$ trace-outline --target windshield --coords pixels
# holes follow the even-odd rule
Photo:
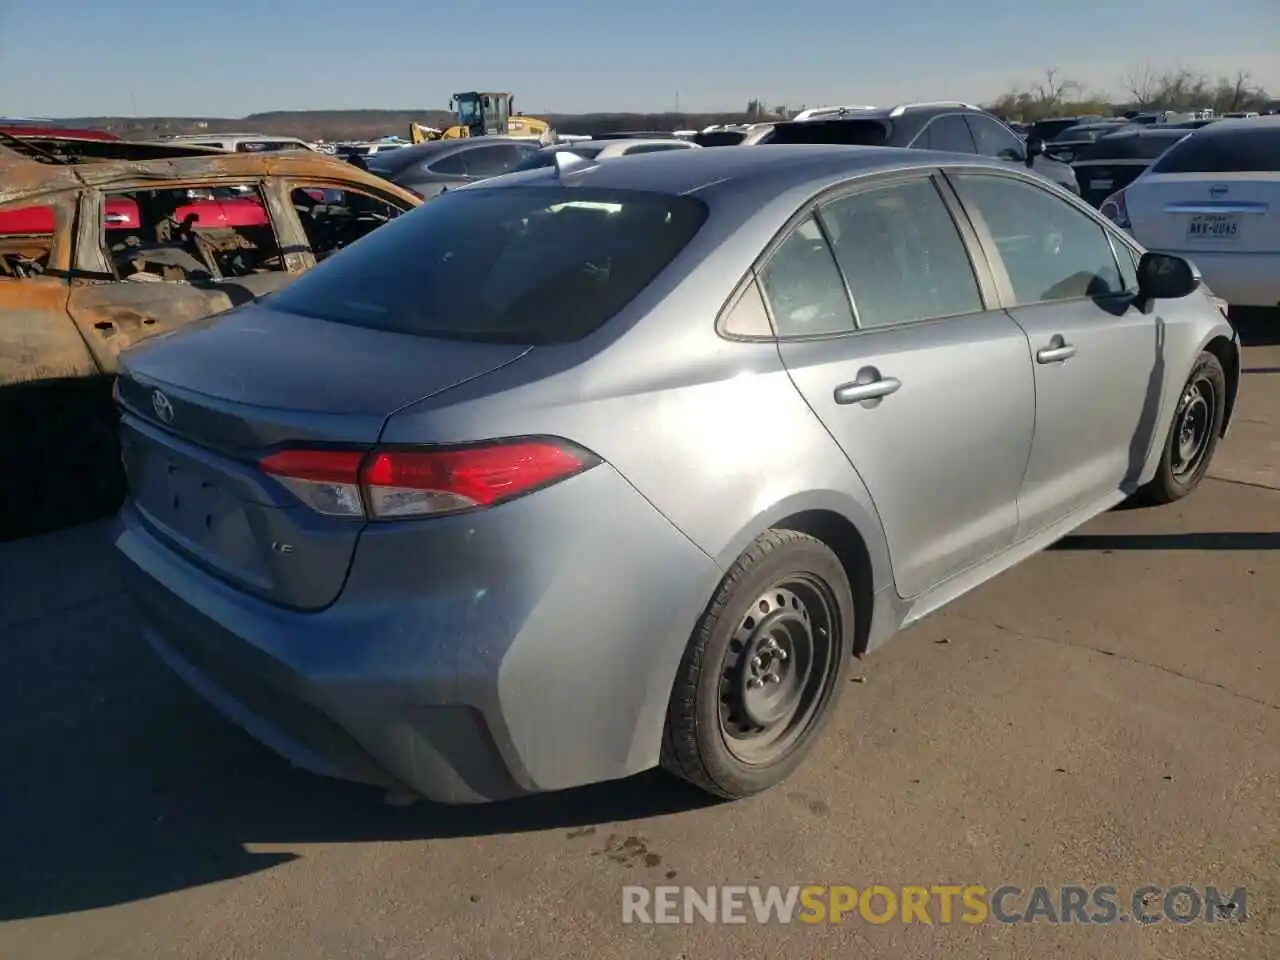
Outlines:
[[[1152,168],[1152,173],[1193,173],[1280,172],[1280,126],[1263,129],[1213,130],[1209,132],[1190,135],[1167,153]]]
[[[635,191],[598,190],[559,187],[471,189],[447,193],[378,229],[332,260],[322,263],[272,298],[273,309],[345,324],[438,338],[533,344],[561,343],[581,338],[604,324],[649,284],[691,240],[706,218],[706,207],[693,198]]]
[[[561,150],[541,150],[532,154],[512,169],[516,171],[524,171],[551,167],[555,165],[555,153],[570,153],[588,159],[592,159],[598,156],[602,151],[603,147],[595,146],[593,147],[572,147]]]
[[[457,99],[457,106],[459,121],[463,124],[468,124],[480,121],[483,117],[479,99],[474,98],[467,98],[463,99]]]

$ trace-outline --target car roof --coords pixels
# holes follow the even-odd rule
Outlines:
[[[525,143],[529,141],[520,138],[499,136],[473,137],[442,139],[404,146],[395,151],[398,155],[425,156],[445,155],[452,152],[495,143]]]
[[[822,181],[884,170],[926,169],[942,164],[989,167],[994,170],[1009,171],[1009,163],[970,154],[956,154],[888,147],[869,147],[822,144],[780,144],[758,149],[730,149],[675,150],[614,158],[607,163],[583,165],[558,174],[553,167],[512,174],[463,188],[468,190],[501,187],[544,187],[554,182],[561,186],[597,189],[639,190],[684,195],[698,193],[704,195],[713,188],[759,193],[761,201],[789,188],[814,184],[816,189]]]
[[[1213,136],[1236,133],[1244,131],[1273,130],[1280,128],[1280,114],[1246,118],[1227,118],[1219,119],[1197,131],[1197,137]]]
[[[156,180],[159,188],[164,181],[182,181],[212,178],[251,178],[265,176],[286,176],[302,178],[337,179],[391,193],[416,203],[420,202],[407,192],[382,178],[362,170],[338,158],[312,151],[288,151],[253,153],[211,152],[201,155],[162,160],[130,161],[113,160],[73,165],[39,163],[10,151],[0,152],[0,203],[86,186],[105,187],[130,181]]]
[[[644,145],[664,145],[674,143],[686,144],[688,141],[672,136],[667,137],[632,138],[621,139],[595,139],[565,143],[552,144],[542,149],[548,152],[572,151],[583,148],[603,150],[619,150]]]

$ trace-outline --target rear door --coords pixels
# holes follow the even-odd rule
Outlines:
[[[1227,121],[1232,128],[1208,127],[1193,133],[1162,156],[1125,195],[1134,236],[1146,247],[1183,252],[1194,259],[1197,253],[1280,253],[1280,125],[1262,120]]]
[[[215,279],[209,273],[195,274],[175,270],[166,277],[156,274],[127,280],[122,258],[128,256],[130,233],[144,245],[156,247],[157,258],[170,257],[177,263],[198,263],[200,251],[188,242],[161,243],[148,231],[152,229],[135,218],[127,224],[110,223],[106,212],[131,192],[127,185],[113,192],[114,201],[100,191],[89,191],[81,196],[81,214],[74,254],[75,266],[67,310],[102,370],[115,373],[120,353],[134,344],[282,288],[309,265],[306,240],[291,208],[285,209],[261,183],[254,183],[251,198],[227,203],[247,203],[262,211],[244,231],[260,244],[269,244],[271,249],[261,251],[266,268]],[[224,246],[235,231],[215,222],[223,202],[203,199],[188,205],[202,207],[197,230],[207,221],[220,232],[219,243]],[[202,190],[202,184],[183,184],[178,188]],[[145,185],[169,190],[169,184]]]
[[[780,354],[797,388],[843,450],[872,496],[887,536],[898,593],[909,598],[1011,544],[1017,525],[1017,495],[1031,446],[1035,399],[1025,335],[1003,310],[988,310],[989,274],[972,262],[961,233],[936,182],[926,174],[867,186],[827,203],[796,226],[760,269],[760,279],[779,340]]]
[[[957,172],[948,175],[987,249],[1011,316],[1026,332],[1035,362],[1035,439],[1019,499],[1021,539],[1122,488],[1140,474],[1157,417],[1164,374],[1163,343],[1156,338],[1160,314],[1144,314],[1132,306],[1136,286],[1132,261],[1127,256],[1123,271],[1107,229],[1067,199],[1025,179],[993,172]]]

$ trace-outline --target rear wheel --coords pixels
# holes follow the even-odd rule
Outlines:
[[[738,798],[760,792],[782,781],[799,765],[832,712],[851,652],[854,615],[852,591],[840,561],[826,545],[809,535],[787,530],[770,530],[754,541],[730,569],[694,632],[679,669],[669,706],[661,762],[665,769],[719,797]]]
[[[1193,491],[1206,475],[1221,434],[1225,414],[1226,380],[1221,361],[1212,353],[1204,352],[1198,358],[1179,398],[1155,477],[1140,493],[1141,499],[1152,504],[1167,504],[1181,499]]]

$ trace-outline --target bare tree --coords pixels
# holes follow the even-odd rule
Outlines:
[[[1060,79],[1058,68],[1046,68],[1043,80],[1032,85],[1030,91],[1034,100],[1044,109],[1050,110],[1058,108],[1066,99],[1082,97],[1084,91],[1082,85],[1074,80]]]
[[[1160,93],[1160,79],[1157,73],[1148,65],[1143,65],[1126,72],[1124,80],[1124,88],[1137,107],[1145,107],[1153,103]]]

